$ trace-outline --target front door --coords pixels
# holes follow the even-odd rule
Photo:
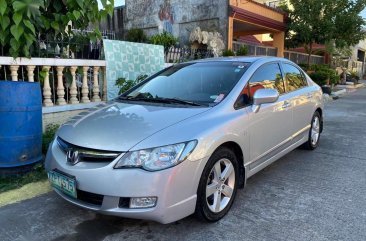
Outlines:
[[[249,133],[250,137],[250,169],[256,168],[272,156],[277,153],[290,143],[292,127],[293,116],[291,105],[285,92],[284,83],[279,65],[277,62],[262,65],[253,75],[249,81],[249,91],[251,99],[256,90],[263,88],[272,88],[278,90],[280,97],[276,103],[262,104],[258,112],[254,113],[251,106],[247,107],[250,121]]]

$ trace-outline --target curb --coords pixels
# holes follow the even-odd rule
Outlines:
[[[345,89],[340,89],[342,90],[335,91],[331,93],[331,96],[334,97],[338,97],[343,95],[347,93],[347,90]]]

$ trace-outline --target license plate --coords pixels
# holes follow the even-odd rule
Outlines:
[[[77,198],[76,187],[76,179],[67,176],[55,171],[49,171],[48,174],[48,178],[52,186],[56,188],[66,194],[72,197]]]

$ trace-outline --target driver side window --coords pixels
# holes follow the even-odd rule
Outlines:
[[[271,64],[266,64],[260,67],[253,75],[249,81],[249,90],[250,98],[252,98],[256,90],[264,88],[276,89],[279,93],[280,95],[285,93],[285,87],[280,68],[278,64],[279,63],[269,63]]]
[[[276,89],[280,95],[285,93],[285,87],[284,82],[280,68],[278,63],[271,63],[260,66],[252,76],[249,81],[245,88],[242,90],[241,95],[238,99],[234,106],[236,109],[241,108],[248,105],[252,103],[252,99],[255,92],[259,89],[267,88]]]

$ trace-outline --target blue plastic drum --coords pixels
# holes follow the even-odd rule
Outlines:
[[[4,81],[0,81],[0,169],[7,168],[20,167],[38,162],[42,159],[42,101],[40,83]]]

